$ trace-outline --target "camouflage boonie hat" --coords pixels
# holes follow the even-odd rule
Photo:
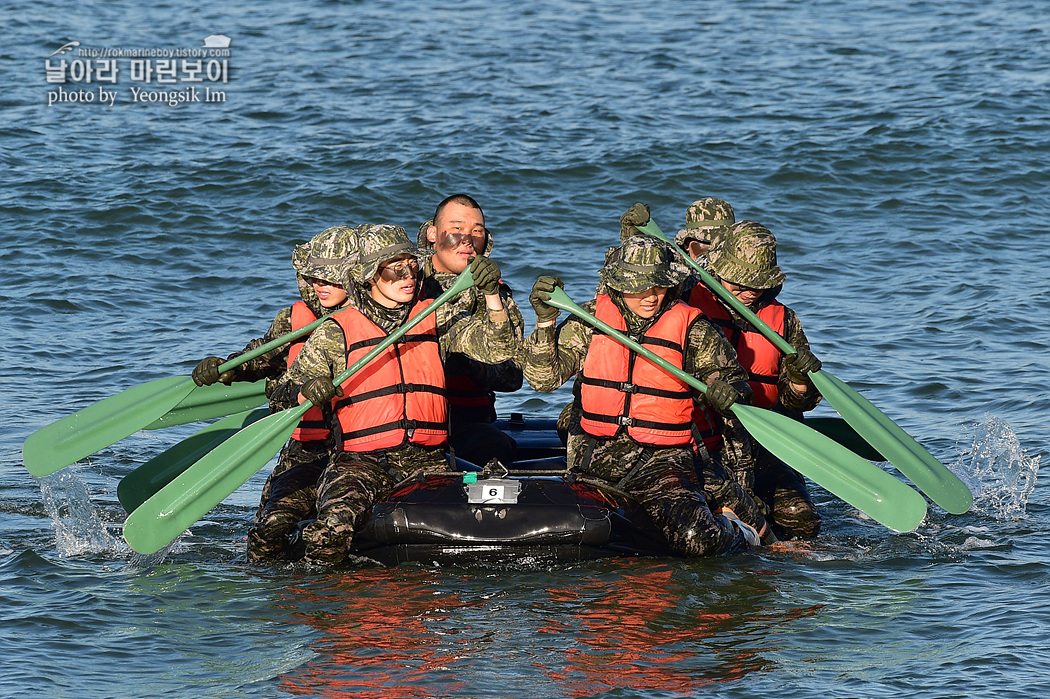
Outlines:
[[[636,235],[630,237],[607,255],[607,262],[599,272],[600,278],[608,288],[624,293],[639,293],[654,287],[675,287],[684,281],[689,275],[689,270],[678,258],[676,253],[664,242],[648,236]]]
[[[348,266],[355,264],[358,258],[357,243],[353,228],[345,225],[339,225],[324,230],[305,244],[294,246],[292,257],[292,264],[297,273],[304,278],[312,278],[335,284],[343,284]]]
[[[673,239],[679,247],[685,248],[689,240],[696,240],[701,243],[715,245],[735,221],[735,212],[729,203],[723,200],[711,197],[706,197],[693,202],[688,208],[686,214],[686,227],[678,231]]]
[[[349,269],[349,280],[365,286],[372,280],[381,264],[385,261],[405,253],[420,257],[429,256],[430,252],[421,250],[413,245],[403,227],[389,224],[365,224],[356,229],[358,246],[360,255],[358,262]]]
[[[755,289],[768,289],[781,286],[787,277],[777,264],[776,239],[768,229],[754,221],[742,221],[733,225],[719,244],[708,253],[708,269],[713,275],[731,283]]]

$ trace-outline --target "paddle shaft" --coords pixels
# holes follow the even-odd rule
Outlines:
[[[181,401],[162,416],[144,427],[144,429],[158,429],[225,416],[251,408],[265,402],[264,382],[260,380],[245,386],[240,382],[224,387],[216,384],[196,387]],[[220,374],[280,347],[310,332],[326,320],[341,312],[345,307],[315,320],[299,329],[276,338],[254,349],[237,356],[221,364],[217,370]]]
[[[698,273],[702,281],[717,295],[729,305],[780,350],[786,354],[795,354],[797,350],[778,333],[771,328],[698,263],[671,241],[651,219],[645,226],[637,226],[641,231],[651,236],[666,242]]]
[[[263,355],[311,332],[323,322],[349,307],[349,305],[332,313],[321,317],[298,329],[274,339],[254,349],[237,356],[220,365],[218,369],[219,374],[237,367],[253,359]]]
[[[573,302],[561,288],[556,287],[545,304],[564,310],[584,320],[589,324],[599,329],[619,342],[664,369],[668,372],[706,395],[707,386],[693,376],[672,364],[601,320],[585,311]]]

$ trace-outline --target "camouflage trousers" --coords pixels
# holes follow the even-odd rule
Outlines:
[[[354,534],[366,524],[373,505],[395,485],[417,469],[443,470],[448,468],[444,447],[428,448],[407,445],[396,449],[366,453],[337,451],[323,472],[317,485],[317,519],[305,527],[302,533],[305,549],[304,562],[315,565],[331,566],[342,562],[349,553]]]
[[[745,489],[741,484],[728,475],[722,464],[720,451],[710,454],[701,448],[694,460],[694,468],[700,480],[710,508],[714,510],[724,507],[731,509],[743,522],[752,526],[762,535],[767,526],[766,515],[769,511],[761,501],[757,502]]]
[[[745,549],[747,545],[740,531],[724,517],[712,513],[694,468],[692,449],[679,447],[656,448],[639,444],[628,439],[599,440],[585,439],[582,443],[576,435],[571,435],[569,441],[569,462],[574,470],[581,470],[589,476],[608,482],[637,499],[642,510],[673,552],[686,557],[708,557]]]
[[[756,444],[755,494],[771,509],[770,523],[776,536],[781,540],[798,539],[808,539],[816,537],[820,530],[821,518],[817,512],[803,477],[764,448]]]
[[[317,483],[329,460],[329,449],[327,443],[290,440],[281,451],[277,464],[265,483],[254,522],[248,533],[247,556],[250,561],[258,562],[279,560],[285,557],[285,552],[289,537],[300,521],[309,519],[313,516],[317,493]]]

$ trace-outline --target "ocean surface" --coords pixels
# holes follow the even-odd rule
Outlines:
[[[1050,490],[1036,474],[1047,453],[1050,325],[1050,10],[1035,1],[669,2],[235,2],[209,4],[0,0],[0,347],[0,697],[795,697],[1033,697],[1050,687]],[[124,475],[189,434],[196,426],[137,433],[52,476],[36,479],[22,466],[21,445],[32,432],[92,403],[152,379],[188,373],[201,357],[238,350],[296,297],[290,249],[333,224],[389,221],[414,232],[444,196],[462,190],[480,200],[496,242],[494,253],[532,328],[528,291],[538,274],[558,273],[577,302],[593,293],[605,249],[618,241],[618,216],[635,201],[647,202],[665,232],[680,228],[690,201],[716,195],[775,232],[788,281],[780,298],[796,310],[824,367],[865,394],[969,484],[976,499],[970,513],[951,516],[933,504],[917,531],[896,535],[815,486],[826,528],[813,543],[708,560],[629,558],[561,565],[349,567],[329,572],[247,565],[242,549],[266,468],[162,553],[139,557],[123,543],[116,486]],[[523,391],[500,396],[498,411],[553,418],[569,397],[565,388],[549,396]],[[202,65],[172,74],[157,49]],[[192,57],[222,37],[230,38],[228,56]]]

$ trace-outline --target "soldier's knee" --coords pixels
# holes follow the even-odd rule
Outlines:
[[[668,542],[673,551],[679,555],[692,558],[709,557],[746,549],[747,543],[740,531],[724,517],[716,516],[708,523],[698,521],[687,527],[681,527],[668,534]]]
[[[282,539],[267,537],[265,532],[253,526],[248,531],[246,556],[249,561],[258,563],[278,561],[284,557],[287,540],[287,536]]]
[[[707,534],[703,535],[692,532],[680,538],[674,547],[680,555],[693,558],[711,557],[743,550],[749,547],[740,532],[735,530],[731,532],[724,532],[717,535]]]
[[[785,539],[812,539],[818,535],[821,527],[821,517],[809,503],[803,502],[793,502],[779,509],[775,512],[775,523],[782,533],[778,533],[778,538]]]
[[[338,523],[333,523],[327,518],[316,520],[304,528],[302,532],[302,537],[305,547],[304,562],[316,565],[334,565],[346,558],[352,538],[352,528]]]

